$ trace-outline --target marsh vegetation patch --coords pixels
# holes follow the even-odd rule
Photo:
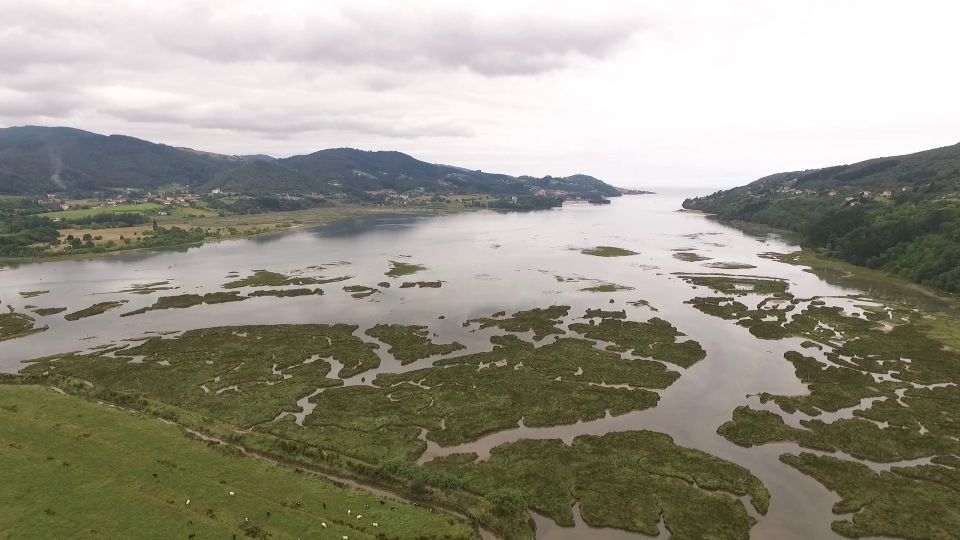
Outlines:
[[[703,266],[716,269],[739,270],[746,269],[753,269],[757,266],[751,264],[738,262],[720,261],[705,263]]]
[[[11,311],[4,313],[0,313],[0,341],[4,341],[27,336],[47,330],[48,326],[37,327],[34,318],[22,313],[15,312]]]
[[[737,295],[756,294],[773,295],[786,293],[788,286],[787,281],[777,278],[771,278],[744,276],[736,276],[721,274],[677,274],[683,279],[693,285],[706,287],[720,293]]]
[[[468,490],[484,494],[506,489],[517,490],[527,504],[564,526],[573,526],[572,506],[579,501],[584,522],[595,527],[613,527],[655,536],[659,533],[658,525],[662,519],[674,538],[746,538],[753,523],[739,497],[748,496],[754,508],[762,514],[767,512],[769,494],[761,482],[746,469],[701,452],[676,445],[668,435],[648,431],[631,431],[575,438],[569,446],[558,440],[524,440],[494,448],[488,461],[473,464],[466,455],[428,462],[428,467],[444,471],[461,479]]]
[[[253,274],[245,278],[228,282],[223,285],[223,288],[230,289],[245,287],[280,287],[294,285],[300,286],[309,285],[317,285],[344,281],[352,278],[352,276],[341,276],[329,278],[294,275],[287,275],[275,272],[264,270],[255,270]]]
[[[324,291],[319,288],[312,289],[308,288],[297,288],[293,289],[278,289],[260,290],[254,291],[247,295],[249,298],[264,297],[274,297],[278,298],[295,297],[317,295],[323,295]]]
[[[390,268],[385,273],[386,276],[393,277],[397,277],[414,274],[420,271],[427,270],[425,266],[418,264],[390,260],[389,263]]]
[[[702,256],[691,250],[692,251],[682,251],[674,253],[673,257],[676,259],[687,262],[698,262],[703,261],[710,260],[710,257]]]
[[[34,291],[23,291],[19,292],[19,295],[24,298],[34,298],[46,294],[50,292],[49,290],[36,290]]]
[[[83,309],[65,315],[64,318],[69,321],[75,321],[81,319],[100,315],[106,312],[120,307],[127,303],[127,300],[121,300],[117,301],[111,301],[98,303]]]
[[[375,338],[389,345],[389,352],[403,365],[431,356],[448,354],[465,348],[465,346],[457,342],[442,344],[435,343],[431,340],[428,328],[424,326],[390,324],[378,324],[367,330],[365,334]]]
[[[210,305],[231,302],[243,301],[247,297],[240,296],[239,292],[215,292],[201,295],[197,294],[186,294],[171,296],[160,297],[150,306],[144,307],[136,310],[121,314],[121,317],[125,317],[137,315],[156,310],[173,309],[184,309],[203,304],[208,304]]]
[[[597,246],[595,247],[582,249],[579,251],[583,254],[600,257],[619,257],[637,255],[638,253],[627,249],[613,246]]]
[[[518,333],[533,332],[534,339],[538,341],[551,334],[564,334],[563,329],[559,326],[563,318],[568,315],[570,307],[554,305],[546,308],[537,308],[519,311],[508,317],[505,312],[498,312],[486,318],[470,319],[463,324],[464,328],[476,324],[482,329],[495,327],[505,331]]]
[[[123,289],[115,292],[121,294],[125,293],[143,295],[151,294],[156,292],[179,289],[178,287],[170,285],[171,281],[167,280],[166,281],[162,281],[134,284],[125,289]]]
[[[361,285],[352,285],[350,286],[344,286],[342,289],[356,299],[360,299],[368,297],[372,295],[382,293],[379,289],[372,287]]]
[[[407,282],[403,282],[400,286],[400,288],[439,288],[443,285],[443,281],[427,281]],[[389,282],[386,286],[389,287]]]
[[[807,453],[781,455],[781,461],[812,477],[840,496],[841,500],[834,505],[833,512],[842,518],[832,523],[832,529],[839,534],[851,538],[884,536],[906,538],[952,538],[960,529],[960,515],[956,510],[960,505],[960,473],[957,458],[943,460],[943,464],[893,468],[889,471],[877,472],[865,465],[847,460]]]
[[[683,367],[688,367],[706,357],[706,352],[696,340],[678,340],[683,334],[668,322],[657,317],[642,322],[621,320],[617,318],[604,318],[597,324],[576,323],[569,325],[569,329],[582,335],[587,338],[611,343],[624,351],[628,351],[635,356],[646,357],[671,363]]]
[[[37,315],[44,316],[49,316],[61,313],[67,311],[68,307],[58,307],[54,308],[36,308],[30,310]]]
[[[954,511],[960,479],[956,468],[960,445],[960,353],[946,345],[952,333],[935,319],[906,306],[868,304],[855,299],[795,298],[784,288],[764,283],[755,297],[697,297],[688,302],[704,313],[745,326],[756,338],[777,340],[788,338],[803,338],[802,347],[814,355],[789,350],[784,356],[809,392],[799,395],[781,395],[764,392],[755,397],[763,404],[773,403],[781,413],[741,406],[734,411],[731,420],[718,427],[718,434],[744,447],[786,442],[833,455],[785,454],[780,460],[811,476],[842,497],[834,512],[855,515],[833,523],[833,530],[846,536],[939,537],[956,528],[958,520]],[[879,473],[859,461],[878,463],[911,462]],[[730,284],[711,281],[711,288],[724,292],[732,291]],[[916,459],[930,459],[926,466],[912,463]],[[799,416],[788,423],[782,415]],[[922,513],[915,500],[922,499]]]
[[[634,287],[617,284],[607,283],[602,284],[580,289],[580,290],[585,292],[606,293],[611,293],[623,291],[633,290]]]
[[[338,377],[349,377],[378,366],[380,359],[373,351],[376,345],[365,343],[353,334],[357,326],[339,325],[290,325],[223,327],[189,331],[170,339],[154,337],[131,347],[120,346],[85,355],[73,353],[42,359],[30,365],[23,372],[30,374],[44,372],[86,380],[114,391],[151,397],[170,404],[205,413],[244,427],[271,420],[284,411],[294,411],[296,400],[318,388],[342,385],[342,380],[327,378],[331,365],[323,358],[333,358],[343,366]],[[134,364],[129,361],[138,357],[142,359]]]
[[[596,349],[590,341],[566,338],[538,348],[513,336],[499,336],[492,351],[438,360],[433,366],[402,373],[379,374],[371,386],[360,385],[325,391],[310,399],[320,410],[339,411],[336,415],[310,415],[304,422],[305,426],[331,433],[353,428],[352,438],[363,437],[367,443],[353,446],[367,458],[385,446],[406,459],[413,459],[426,448],[419,436],[421,428],[427,429],[426,438],[445,446],[472,441],[483,435],[517,426],[521,420],[527,426],[549,426],[601,418],[609,413],[615,415],[656,406],[658,394],[648,389],[668,387],[679,375],[657,362],[624,360],[618,355]],[[604,383],[626,385],[620,388],[600,386]]]

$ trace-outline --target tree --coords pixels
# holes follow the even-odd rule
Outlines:
[[[410,492],[416,496],[420,496],[424,495],[427,491],[426,485],[423,479],[419,478],[415,478],[410,484]]]

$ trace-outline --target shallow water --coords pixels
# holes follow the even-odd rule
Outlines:
[[[431,443],[421,461],[455,452],[476,452],[484,459],[495,445],[526,438],[559,438],[569,442],[576,436],[645,428],[670,434],[678,442],[748,467],[772,492],[770,511],[751,531],[754,538],[831,538],[832,506],[838,499],[812,479],[778,462],[779,454],[799,449],[793,444],[773,444],[748,449],[737,447],[715,433],[737,405],[758,404],[746,396],[763,391],[792,394],[806,391],[782,353],[799,349],[799,340],[759,341],[743,328],[700,312],[683,301],[710,292],[690,285],[673,272],[774,276],[786,279],[796,297],[841,296],[862,292],[829,284],[804,269],[757,256],[763,252],[790,252],[797,248],[782,237],[749,235],[695,214],[676,212],[684,194],[623,197],[606,206],[579,205],[539,212],[504,214],[481,212],[433,218],[381,218],[351,221],[330,227],[251,240],[224,241],[183,251],[117,256],[87,261],[68,261],[16,266],[0,273],[0,299],[22,312],[24,305],[71,308],[62,314],[36,318],[51,329],[36,335],[0,343],[0,371],[16,371],[26,359],[114,343],[122,339],[221,325],[345,322],[360,325],[357,335],[378,322],[428,325],[437,342],[459,341],[468,347],[460,355],[493,348],[488,339],[495,331],[462,327],[467,319],[555,304],[572,306],[566,324],[582,316],[586,308],[624,309],[632,320],[660,316],[702,344],[708,357],[687,370],[665,391],[657,408],[570,425],[541,428],[519,426],[464,445],[442,448]],[[158,296],[215,292],[237,272],[242,278],[257,269],[316,276],[355,276],[347,281],[322,285],[326,295],[289,298],[261,297],[240,302],[156,311],[121,319],[120,314],[152,304]],[[589,529],[577,516],[578,527],[566,530],[537,515],[541,538],[638,536],[619,531]],[[402,366],[380,347],[381,366],[346,380],[345,384],[371,384],[377,373],[417,370],[434,362],[434,357]],[[130,300],[126,306],[97,316],[68,323],[62,315],[115,298]],[[608,258],[583,255],[578,249],[608,244],[640,252],[636,256]],[[385,276],[390,259],[425,265],[428,270],[394,279]],[[144,295],[117,292],[134,285],[162,281],[180,289]],[[393,285],[365,299],[356,299],[340,289],[347,285],[375,286],[386,280]],[[606,282],[634,288],[613,293],[593,293],[580,290]],[[677,249],[691,248],[711,261],[687,262],[674,258]],[[703,266],[718,261],[752,264],[752,269],[722,270]],[[442,288],[398,288],[403,281],[444,281]],[[49,294],[24,299],[18,291],[49,290]],[[319,414],[305,398],[298,422],[307,414]],[[627,302],[646,299],[658,312]]]

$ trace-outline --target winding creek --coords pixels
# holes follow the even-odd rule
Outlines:
[[[430,366],[439,355],[402,365],[388,353],[386,345],[362,333],[376,323],[426,324],[434,342],[460,342],[467,347],[444,358],[491,350],[490,337],[498,332],[463,326],[468,319],[556,304],[572,306],[562,326],[577,322],[588,308],[625,310],[630,319],[664,318],[704,347],[707,358],[680,372],[679,379],[663,391],[657,407],[599,419],[549,427],[516,426],[461,445],[442,447],[430,441],[417,462],[470,451],[484,460],[496,446],[524,439],[560,439],[569,444],[576,436],[642,429],[668,433],[678,445],[695,448],[750,469],[771,492],[770,510],[751,530],[752,538],[840,538],[831,530],[832,506],[840,499],[812,478],[778,461],[779,454],[800,451],[796,444],[784,442],[743,449],[717,434],[717,430],[741,404],[779,412],[773,403],[760,404],[755,393],[800,394],[807,392],[783,353],[799,350],[802,339],[758,340],[745,328],[701,312],[685,302],[703,292],[674,273],[720,273],[783,278],[797,298],[832,297],[838,303],[863,304],[846,297],[875,292],[866,280],[857,288],[828,283],[800,267],[762,257],[763,252],[793,252],[797,247],[778,235],[751,235],[690,213],[676,212],[684,194],[623,197],[606,206],[576,205],[550,211],[513,214],[482,212],[434,218],[377,218],[270,237],[209,244],[184,251],[116,256],[86,261],[49,262],[0,269],[0,299],[24,313],[27,306],[68,307],[66,314],[106,300],[130,300],[122,308],[71,323],[61,314],[36,318],[48,331],[0,343],[0,371],[16,372],[25,360],[73,350],[86,350],[159,334],[169,339],[186,330],[215,326],[293,323],[346,323],[360,325],[355,335],[378,345],[379,367],[342,379],[345,385],[371,385],[378,374],[407,372]],[[352,277],[347,281],[322,285],[325,295],[290,298],[261,297],[239,302],[154,311],[126,318],[119,314],[151,305],[159,295],[219,292],[225,282],[259,269],[293,274],[315,266],[314,275]],[[644,538],[618,529],[590,529],[574,507],[575,528],[565,528],[535,514],[539,538]],[[428,268],[412,277],[392,280],[384,277],[390,260],[415,262]],[[619,246],[639,252],[636,256],[607,258],[582,255],[578,250],[599,245]],[[290,413],[300,426],[308,415],[337,414],[319,409],[309,400],[324,390],[318,389],[296,402],[301,411]],[[355,298],[341,289],[345,284],[375,287],[384,280],[393,284],[366,298]],[[124,292],[133,284],[164,282],[178,289],[141,295]],[[874,402],[868,398],[859,406],[818,417],[825,422],[848,417]],[[400,281],[444,281],[441,288],[399,288]],[[610,293],[581,290],[604,282],[633,288]],[[755,268],[723,270],[704,265],[722,261],[749,264]],[[688,262],[674,257],[685,248],[711,260]],[[343,366],[333,359],[314,357],[304,363],[327,361],[333,379]],[[925,460],[891,464],[865,463],[878,471]],[[810,417],[799,412],[783,417],[790,426]],[[38,297],[22,298],[20,291],[50,290]],[[643,299],[658,311],[629,303]],[[555,340],[555,335],[535,343],[542,345]],[[819,351],[804,351],[826,361]],[[661,537],[669,536],[661,521]]]

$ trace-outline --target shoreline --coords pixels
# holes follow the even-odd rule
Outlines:
[[[699,215],[707,217],[712,217],[717,214],[708,213],[701,210],[693,210],[684,208],[680,208],[675,211],[679,213],[694,215]]]
[[[0,271],[6,268],[15,268],[23,265],[66,261],[93,260],[130,254],[148,254],[185,249],[234,240],[243,240],[274,235],[280,235],[338,224],[349,220],[378,216],[388,217],[393,216],[432,217],[482,210],[487,208],[429,208],[389,208],[357,205],[334,207],[333,208],[350,210],[349,214],[334,216],[330,219],[323,219],[331,216],[324,215],[332,208],[324,208],[304,211],[278,212],[259,214],[252,214],[248,216],[276,216],[276,221],[290,223],[285,227],[261,230],[222,237],[213,237],[197,242],[190,242],[159,247],[135,247],[98,252],[52,254],[40,257],[0,257]],[[314,221],[294,223],[283,218],[295,215],[302,218],[304,214],[315,214],[318,219]],[[198,226],[212,229],[216,224],[204,225],[197,223],[169,223],[170,227],[187,227]],[[224,228],[225,224],[221,224],[219,228]]]
[[[781,262],[806,267],[805,271],[813,274],[830,283],[852,288],[863,288],[857,284],[863,280],[869,280],[874,283],[882,282],[890,286],[892,294],[874,289],[871,293],[888,298],[899,296],[908,297],[913,301],[932,302],[937,305],[928,304],[926,308],[936,311],[946,312],[954,316],[960,316],[960,296],[938,289],[932,288],[885,271],[857,265],[832,257],[827,256],[813,249],[801,247],[798,251],[782,254],[778,257],[769,257]],[[735,221],[723,221],[715,219],[715,215],[698,210],[681,209],[676,212],[703,216],[751,235],[765,234],[775,234],[785,238],[795,238],[798,233],[766,225]]]

